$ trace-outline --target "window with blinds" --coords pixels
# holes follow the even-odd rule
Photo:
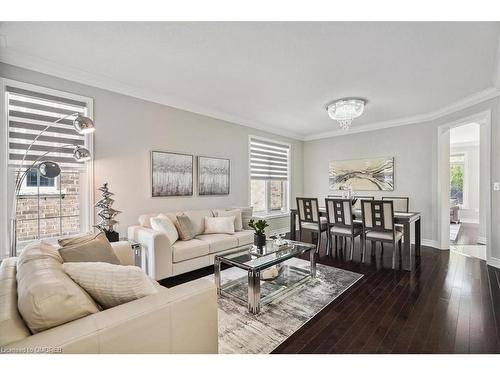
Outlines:
[[[72,157],[74,146],[87,146],[90,137],[78,134],[73,126],[73,120],[79,114],[88,116],[89,107],[86,101],[77,100],[71,95],[29,85],[29,89],[25,89],[26,85],[6,85],[5,90],[7,109],[8,131],[8,166],[10,173],[15,174],[19,168],[24,156],[23,171],[27,170],[38,158],[57,162],[61,168],[61,174],[55,178],[47,178],[40,176],[36,168],[31,168],[26,175],[17,199],[17,236],[19,249],[23,248],[29,241],[44,238],[51,238],[88,231],[88,226],[83,218],[87,207],[90,203],[83,184],[88,180],[87,163],[79,163]],[[46,130],[35,142],[26,156],[24,155],[39,133]]]
[[[250,137],[250,169],[251,191],[251,203],[256,213],[267,213],[272,214],[281,211],[288,211],[288,195],[290,159],[290,146],[285,144],[264,140],[258,138]]]

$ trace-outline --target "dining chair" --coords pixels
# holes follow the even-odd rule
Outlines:
[[[372,257],[376,248],[376,242],[385,243],[392,243],[393,247],[392,268],[396,269],[396,245],[398,245],[399,252],[401,257],[402,241],[403,233],[401,229],[395,225],[394,216],[393,200],[364,200],[361,202],[362,212],[362,217],[364,237],[364,248],[366,252],[366,241],[371,240]]]
[[[322,233],[328,231],[328,223],[327,218],[320,216],[319,207],[317,198],[301,198],[297,197],[296,199],[299,219],[299,241],[302,241],[302,233],[304,229],[312,233],[317,235],[317,239],[316,243],[317,247],[316,252],[320,250]],[[327,237],[327,249],[328,247],[328,235]]]
[[[372,200],[376,199],[372,196],[355,196],[353,197],[357,199],[353,207],[356,210],[361,210],[361,201],[364,200]]]
[[[394,206],[394,211],[399,212],[403,212],[408,213],[409,211],[409,197],[382,197],[382,200],[387,201],[385,200],[390,200],[394,202],[393,208]]]
[[[356,237],[361,236],[361,261],[364,262],[363,239],[363,227],[361,223],[354,221],[352,200],[348,199],[336,199],[326,198],[325,201],[328,223],[328,244],[327,255],[332,254],[332,246],[333,240],[332,235],[335,239],[335,249],[337,252],[337,237],[341,237],[346,244],[348,237],[350,240],[350,260],[353,261],[353,256],[355,240]],[[347,246],[343,246],[344,250]]]

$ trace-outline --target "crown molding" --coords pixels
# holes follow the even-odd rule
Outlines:
[[[100,75],[66,66],[12,49],[0,47],[0,62],[31,70],[63,79],[133,97],[220,120],[301,141],[309,141],[346,135],[341,129],[313,134],[306,136],[267,124],[257,123],[247,119],[193,104],[153,91],[130,85],[103,75]],[[453,113],[484,101],[500,96],[500,55],[497,59],[498,74],[495,78],[495,86],[471,95],[440,109],[424,114],[397,119],[362,125],[351,128],[347,134],[352,134],[431,121]]]
[[[55,63],[51,61],[27,54],[11,48],[0,48],[0,62],[35,71],[41,73],[76,82],[82,84],[129,96],[186,111],[239,125],[298,140],[304,140],[304,136],[284,129],[278,128],[268,124],[256,123],[252,121],[241,117],[228,114],[220,111],[216,111],[200,106],[191,104],[172,97],[161,94],[152,90],[148,90],[119,81],[106,76],[97,74]]]
[[[428,113],[409,117],[357,126],[350,128],[347,133],[340,129],[327,132],[324,132],[304,137],[304,141],[309,141],[358,133],[382,129],[416,124],[435,120],[451,114],[490,99],[500,96],[500,89],[495,87],[491,87],[466,97],[442,108]]]

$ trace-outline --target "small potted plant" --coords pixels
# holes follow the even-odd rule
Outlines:
[[[255,221],[251,219],[248,224],[250,228],[251,228],[255,231],[254,236],[254,245],[258,247],[256,248],[262,249],[265,245],[266,243],[265,228],[269,226],[269,225],[265,220],[261,220]]]

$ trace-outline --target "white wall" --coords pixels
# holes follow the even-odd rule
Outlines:
[[[378,197],[385,195],[401,195],[410,197],[410,209],[422,212],[422,237],[429,243],[437,243],[439,227],[437,208],[437,155],[438,127],[484,111],[491,111],[491,139],[486,140],[491,142],[491,181],[500,181],[500,132],[499,99],[495,98],[432,121],[411,125],[375,130],[370,132],[346,134],[342,136],[305,142],[304,147],[304,195],[322,198],[328,195],[328,163],[332,160],[354,159],[387,156],[395,156],[395,190],[391,192],[366,192]],[[499,192],[491,192],[491,209],[492,243],[490,247],[495,264],[500,265],[500,199]],[[487,194],[481,194],[482,204]],[[337,125],[332,122],[332,127]]]
[[[248,135],[256,135],[291,144],[291,200],[292,206],[296,195],[301,195],[303,186],[302,164],[302,150],[303,142],[185,111],[65,80],[16,67],[0,63],[0,76],[7,78],[90,97],[94,99],[94,121],[96,126],[94,151],[95,165],[95,183],[96,187],[107,181],[115,199],[114,207],[122,212],[117,218],[121,223],[116,227],[123,236],[128,226],[137,223],[138,216],[143,213],[168,211],[181,209],[227,207],[248,205]],[[150,187],[150,150],[174,151],[199,155],[231,158],[231,190],[229,196],[215,197],[151,198]],[[276,229],[282,224],[278,223],[272,226]],[[99,198],[98,191],[95,199]]]

